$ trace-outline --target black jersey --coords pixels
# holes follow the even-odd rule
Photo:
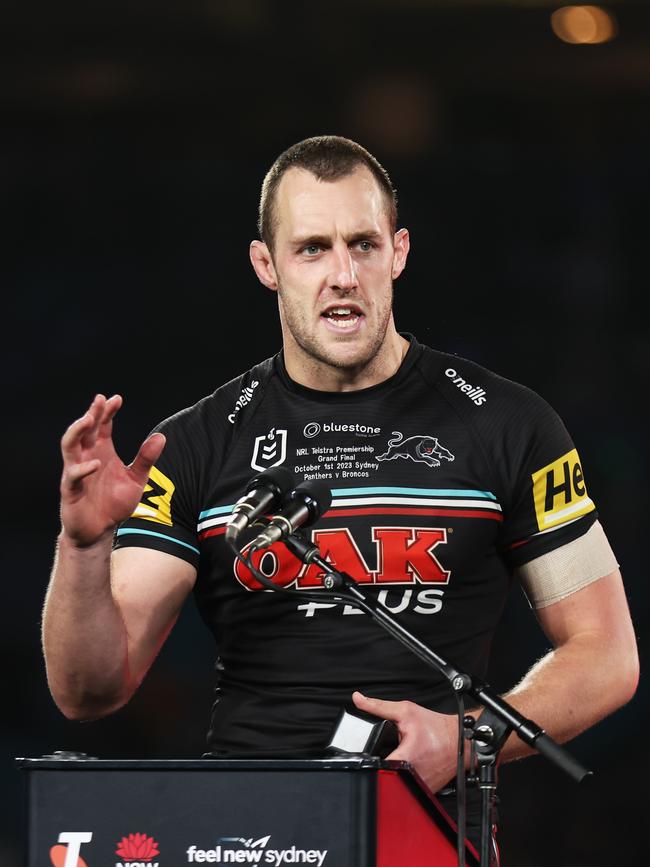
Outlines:
[[[261,588],[251,573],[237,562],[225,542],[225,524],[253,474],[283,464],[300,480],[322,479],[332,488],[332,506],[309,532],[325,558],[354,577],[413,633],[462,670],[483,676],[495,627],[504,605],[514,568],[584,534],[597,516],[588,496],[578,455],[561,420],[538,395],[469,361],[428,349],[413,340],[398,373],[376,386],[355,392],[325,393],[298,385],[288,377],[280,353],[158,426],[168,440],[133,517],[117,530],[116,545],[150,547],[187,560],[199,570],[194,591],[201,616],[214,634],[218,651],[218,689],[209,737],[210,750],[218,755],[314,754],[325,747],[337,714],[355,689],[389,700],[409,699],[438,710],[454,710],[449,688],[439,677],[359,610],[279,594]],[[280,586],[315,591],[321,586],[319,568],[305,566],[280,542],[257,556],[257,565]]]

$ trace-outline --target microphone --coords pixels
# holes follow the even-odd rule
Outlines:
[[[312,481],[303,483],[290,492],[280,512],[274,516],[266,527],[251,543],[250,552],[270,546],[275,542],[288,536],[300,527],[312,524],[323,514],[327,511],[331,503],[331,490],[321,481]]]
[[[292,488],[294,481],[292,474],[285,467],[273,467],[252,478],[247,485],[245,495],[239,499],[234,506],[232,515],[228,522],[225,535],[227,542],[233,542],[244,529],[258,517],[276,506]]]

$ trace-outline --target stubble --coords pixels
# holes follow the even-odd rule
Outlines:
[[[386,306],[380,312],[373,330],[355,353],[346,352],[345,346],[348,341],[344,333],[339,337],[333,333],[332,338],[340,344],[341,351],[328,346],[317,335],[313,321],[291,302],[282,284],[278,282],[278,302],[283,329],[289,333],[301,351],[304,366],[316,369],[321,365],[340,371],[346,371],[352,375],[357,375],[363,371],[371,371],[379,363],[382,349],[384,345],[392,311],[393,287],[391,283]],[[340,299],[341,306],[345,306],[346,297]]]

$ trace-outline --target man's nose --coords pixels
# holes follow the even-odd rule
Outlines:
[[[332,250],[333,254],[331,281],[331,287],[347,292],[349,292],[358,287],[358,279],[357,275],[356,264],[347,244],[336,245]]]

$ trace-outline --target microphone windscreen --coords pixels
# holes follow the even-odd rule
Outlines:
[[[300,484],[291,495],[292,499],[300,499],[309,509],[310,515],[309,519],[303,526],[311,524],[320,518],[329,508],[331,504],[332,497],[330,488],[321,480],[312,480]]]
[[[276,466],[266,470],[252,478],[247,485],[246,490],[247,494],[260,487],[276,488],[283,498],[292,488],[294,484],[294,478],[291,472],[282,466]]]

